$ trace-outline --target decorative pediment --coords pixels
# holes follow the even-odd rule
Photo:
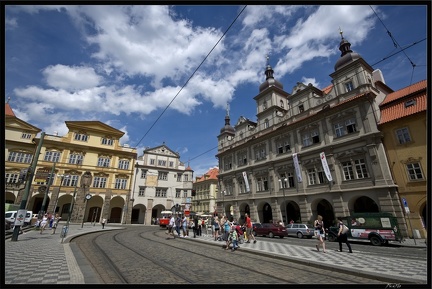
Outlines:
[[[157,147],[151,148],[145,150],[144,153],[152,154],[156,154],[160,155],[176,157],[179,158],[179,154],[173,151],[163,144],[163,145]]]
[[[18,118],[11,116],[6,116],[5,119],[5,129],[7,130],[8,128],[25,132],[30,132],[34,134],[38,133],[42,130]]]
[[[94,133],[96,133],[106,135],[111,135],[116,138],[120,139],[125,133],[121,131],[99,121],[65,121],[66,126],[68,127],[69,131],[80,132],[85,132],[89,134]]]

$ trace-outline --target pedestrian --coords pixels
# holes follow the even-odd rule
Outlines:
[[[189,232],[191,229],[193,233],[193,237],[196,238],[195,220],[195,218],[190,218],[189,221],[188,226]]]
[[[213,223],[214,235],[214,239],[216,242],[219,236],[220,224],[217,216],[215,216],[214,219]]]
[[[60,214],[56,214],[54,219],[53,222],[52,229],[52,233],[50,234],[55,234],[56,229],[61,218],[59,215]]]
[[[41,223],[40,224],[40,234],[42,234],[46,227],[49,221],[48,216],[48,214],[45,214],[42,219]]]
[[[49,228],[52,229],[53,224],[54,220],[54,216],[50,213],[48,213],[49,223]]]
[[[167,234],[170,235],[172,235],[174,239],[175,238],[174,234],[173,229],[175,226],[175,219],[173,215],[169,215],[170,220],[168,226]]]
[[[316,246],[317,251],[319,251],[319,246],[321,245],[323,249],[323,253],[326,253],[325,244],[324,237],[325,239],[325,230],[324,226],[323,217],[320,215],[318,215],[317,220],[315,220],[314,224],[315,228],[315,232],[314,232],[317,238],[318,242],[318,243]]]
[[[246,232],[246,236],[247,240],[246,243],[250,243],[251,239],[255,240],[254,241],[255,244],[256,242],[256,241],[255,237],[252,232],[253,227],[252,224],[251,220],[247,213],[245,213],[245,220]]]
[[[188,220],[186,216],[185,214],[181,222],[182,226],[183,237],[188,237]]]
[[[106,218],[102,218],[101,225],[102,223],[102,228],[103,230],[106,223]]]
[[[224,233],[222,239],[223,237],[223,240],[227,242],[228,245],[228,242],[230,231],[232,224],[228,219],[229,218],[225,217],[222,223],[223,223]]]
[[[342,243],[345,243],[347,246],[349,250],[349,253],[352,253],[352,249],[350,244],[348,241],[348,235],[347,235],[349,228],[345,225],[344,224],[341,217],[338,217],[339,225],[338,223],[339,229],[338,234],[339,252],[342,252]]]
[[[179,215],[178,214],[175,220],[175,229],[178,236],[179,237],[181,237],[180,231],[181,227],[181,221],[182,221]]]
[[[238,235],[236,231],[234,226],[232,226],[230,230],[229,237],[232,243],[232,251],[238,250],[236,249],[239,248],[238,243]],[[227,249],[229,245],[228,243],[227,247]]]
[[[197,223],[198,227],[197,225],[197,235],[200,236],[202,235],[202,231],[203,221],[202,217],[199,217]]]

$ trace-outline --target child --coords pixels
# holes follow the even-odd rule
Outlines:
[[[231,227],[230,235],[229,237],[232,241],[233,246],[232,247],[232,251],[234,251],[239,247],[237,242],[238,240],[238,236],[234,226]]]

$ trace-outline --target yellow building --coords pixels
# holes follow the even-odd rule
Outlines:
[[[386,148],[389,165],[395,182],[398,186],[399,195],[402,201],[402,205],[408,209],[404,209],[408,227],[408,233],[410,237],[422,238],[426,238],[427,234],[427,217],[426,213],[427,195],[427,130],[427,81],[424,80],[407,87],[389,94],[380,105],[382,117],[379,126],[384,135],[383,143]]]
[[[119,140],[125,133],[98,121],[66,121],[65,123],[69,130],[65,136],[51,135],[46,135],[42,138],[35,139],[36,144],[42,141],[41,149],[26,208],[35,212],[44,211],[59,214],[63,220],[68,218],[73,196],[76,195],[70,222],[98,222],[101,218],[105,218],[112,223],[130,223],[132,203],[130,199],[135,161],[137,156],[136,149],[120,144]],[[14,203],[20,204],[23,191],[18,191]],[[11,159],[12,150],[6,151],[6,159]],[[38,132],[37,128],[33,128],[33,133]]]
[[[219,191],[218,188],[219,187],[218,180],[219,168],[215,167],[206,172],[204,175],[196,177],[196,180],[193,185],[196,195],[192,199],[192,210],[200,214],[212,214],[217,211],[216,202],[216,198],[221,200],[224,198],[222,196],[218,196]],[[225,210],[216,213],[222,215],[227,215]]]

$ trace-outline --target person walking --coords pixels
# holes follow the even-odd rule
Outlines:
[[[214,219],[213,223],[214,231],[214,239],[216,242],[219,236],[220,224],[218,218],[218,216],[215,216]]]
[[[339,229],[338,234],[339,252],[342,252],[342,243],[345,243],[347,246],[349,250],[349,253],[352,253],[352,249],[350,244],[348,241],[348,235],[347,235],[349,228],[345,225],[344,224],[341,217],[338,217],[338,219],[339,225],[338,223]]]
[[[185,214],[184,216],[181,223],[182,224],[182,228],[183,236],[184,238],[188,237],[188,220]]]
[[[58,213],[57,215],[56,213],[55,218],[53,218],[52,233],[50,234],[55,234],[56,229],[61,218]]]
[[[319,251],[319,246],[321,245],[323,249],[323,253],[326,253],[325,244],[324,237],[325,239],[325,230],[324,226],[323,217],[320,215],[318,215],[317,220],[316,219],[314,223],[315,229],[315,234],[317,238],[318,242],[318,243],[316,246],[317,251]]]
[[[173,238],[175,238],[173,229],[175,226],[175,219],[173,215],[172,216],[168,216],[170,217],[170,221],[169,221],[167,234],[173,236]],[[169,239],[169,238],[170,237],[166,238]]]
[[[253,243],[255,244],[257,242],[254,235],[253,236],[252,230],[253,228],[251,220],[247,213],[245,213],[245,217],[246,231],[246,236],[247,240],[246,243],[250,243],[251,239],[253,239]]]
[[[200,236],[202,235],[202,231],[203,221],[202,217],[199,217],[197,223],[197,235]]]
[[[46,227],[49,221],[48,216],[48,214],[45,214],[42,219],[40,226],[40,234],[42,234]]]
[[[102,218],[101,222],[102,228],[103,229],[104,229],[106,222],[106,218]]]
[[[230,250],[234,251],[238,249],[236,248],[239,248],[238,243],[238,235],[236,231],[234,226],[232,226],[230,230],[229,237],[228,239],[230,239],[232,243],[232,249]],[[227,248],[229,248],[229,243],[227,243]]]

